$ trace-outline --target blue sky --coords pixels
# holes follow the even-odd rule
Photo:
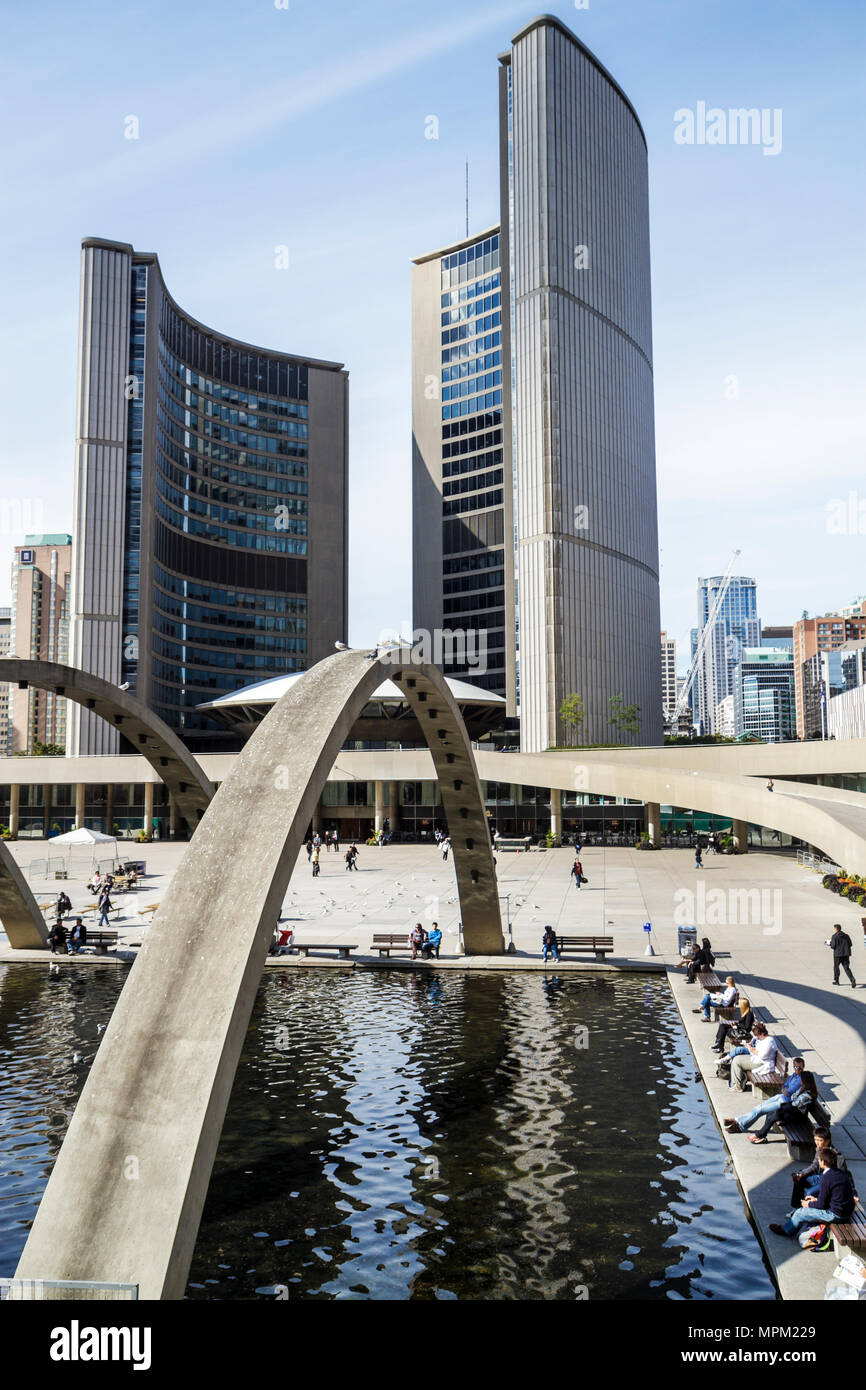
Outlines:
[[[4,326],[0,362],[0,602],[6,602],[16,500],[49,531],[71,528],[79,245],[86,234],[115,238],[158,253],[170,292],[197,319],[250,342],[343,361],[351,371],[350,640],[359,644],[411,618],[410,441],[410,259],[463,233],[464,160],[471,162],[471,229],[498,221],[497,55],[535,11],[531,5],[443,0],[434,7],[380,0],[373,6],[315,0],[247,0],[74,7],[50,2],[6,13],[2,75],[2,298]],[[682,640],[694,619],[696,577],[723,570],[735,546],[743,550],[739,570],[756,576],[765,623],[832,608],[866,591],[866,501],[864,405],[864,188],[866,11],[859,0],[591,0],[550,6],[594,51],[631,96],[649,143],[663,626]],[[674,143],[674,113],[703,101],[710,107],[782,108],[782,151],[774,158],[751,146],[685,146]],[[854,492],[846,533],[828,527],[828,505]],[[289,245],[289,270],[275,269],[274,247]],[[427,116],[439,117],[439,140],[424,139]],[[138,117],[139,140],[124,139],[124,120]]]

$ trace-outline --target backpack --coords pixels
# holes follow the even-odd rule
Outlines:
[[[829,1223],[822,1223],[802,1230],[797,1237],[801,1249],[815,1251],[828,1251],[834,1249]]]

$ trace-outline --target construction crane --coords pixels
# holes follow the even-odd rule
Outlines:
[[[698,671],[702,663],[710,638],[711,633],[721,611],[729,588],[735,564],[742,551],[736,548],[732,556],[717,592],[707,618],[701,630],[695,653],[688,673],[676,703],[672,718],[677,720],[688,706],[690,694]]]

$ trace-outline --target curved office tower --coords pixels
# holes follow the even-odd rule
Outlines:
[[[580,742],[662,742],[659,600],[647,166],[645,135],[630,101],[602,65],[557,18],[543,16],[522,29],[500,61],[503,266],[511,314],[504,314],[513,372],[514,492],[521,741],[526,752],[565,742],[559,710],[563,697],[576,692],[585,704]],[[609,722],[612,696],[641,707],[641,732],[621,735]]]
[[[259,349],[204,327],[179,308],[166,289],[157,258],[119,243],[89,238],[83,242],[70,648],[70,663],[132,689],[197,751],[225,747],[226,735],[196,705],[268,675],[307,669],[347,636],[347,374],[339,364]],[[71,715],[67,750],[72,755],[118,752],[118,735],[78,706]]]

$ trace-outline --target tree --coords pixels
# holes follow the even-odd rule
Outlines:
[[[638,734],[641,728],[640,711],[640,706],[636,704],[624,705],[623,694],[619,693],[609,699],[610,713],[609,724],[613,725],[620,733]]]
[[[12,756],[23,757],[29,756],[38,757],[46,757],[65,756],[65,746],[58,744],[48,744],[35,740],[30,751],[23,751],[17,752]]]
[[[576,738],[580,727],[584,720],[585,714],[583,702],[579,695],[572,693],[562,701],[559,712],[560,719],[565,723],[567,730],[573,730],[570,738]]]

